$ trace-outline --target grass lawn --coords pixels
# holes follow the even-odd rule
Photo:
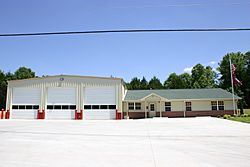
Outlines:
[[[229,120],[238,121],[239,122],[250,123],[250,117],[231,117],[227,119]]]
[[[247,117],[233,116],[226,117],[223,119],[226,119],[240,122],[249,123],[250,123],[250,113],[250,109],[244,109],[244,114],[248,114],[249,116]]]

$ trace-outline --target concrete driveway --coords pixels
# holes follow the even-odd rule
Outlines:
[[[137,167],[141,166],[146,167],[177,167],[181,166],[200,167],[250,167],[250,124],[241,123],[215,118],[204,117],[200,118],[162,118],[141,120],[83,121],[58,121],[36,120],[30,121],[22,120],[0,120],[0,167],[14,167],[55,166],[90,167],[94,166],[111,167]]]

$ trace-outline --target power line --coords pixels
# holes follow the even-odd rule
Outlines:
[[[145,5],[135,6],[137,5],[123,6],[114,6],[110,8],[121,8],[119,9],[125,8],[123,9],[132,8],[156,8],[173,7],[192,7],[209,6],[230,6],[235,5],[233,6],[246,5],[250,5],[250,2],[235,2],[231,3],[188,3],[180,4],[182,3],[178,4],[168,4],[156,5],[158,4],[154,5],[154,4]]]
[[[0,34],[0,37],[8,37],[27,36],[38,36],[65,35],[69,35],[88,34],[97,34],[116,33],[145,33],[164,32],[220,32],[239,31],[250,31],[250,28],[202,28],[198,29],[130,29],[112,30],[100,30],[82,31],[71,31],[53,32],[46,32],[28,33],[16,33]]]

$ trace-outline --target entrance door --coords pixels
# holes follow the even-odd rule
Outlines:
[[[156,116],[155,108],[155,104],[154,103],[150,103],[149,108],[149,117],[151,118]]]

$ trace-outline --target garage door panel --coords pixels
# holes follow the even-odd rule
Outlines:
[[[37,117],[37,110],[22,110],[18,109],[20,110],[12,110],[12,118],[15,119],[36,119]]]
[[[76,104],[76,88],[62,88],[54,87],[52,88],[48,88],[48,97],[47,104]]]
[[[85,104],[115,104],[116,102],[116,98],[115,87],[113,86],[103,86],[101,87],[86,87],[85,90]]]
[[[40,104],[41,93],[41,89],[39,88],[27,88],[21,87],[23,88],[13,88],[13,99],[12,104],[34,104],[32,105]]]
[[[83,113],[84,119],[91,120],[106,120],[115,119],[115,115],[116,111],[114,110],[84,110],[84,115]]]
[[[36,119],[37,117],[37,112],[39,108],[40,101],[41,95],[41,89],[39,88],[20,87],[15,87],[17,88],[13,88],[12,103],[12,107],[16,105],[15,110],[13,107],[11,115],[13,119]],[[30,106],[31,108],[25,109],[25,106]],[[37,106],[36,109],[32,109],[32,105],[33,106]],[[22,106],[24,108],[19,108],[18,110],[18,106]]]
[[[58,108],[47,108],[46,112],[47,118],[48,119],[74,119],[75,115],[75,109],[64,109],[63,110],[62,105],[69,106],[73,105],[76,106],[76,88],[74,87],[50,87],[49,89],[48,87],[48,92],[47,107],[49,107],[51,105],[55,107],[58,106],[60,106],[58,110]]]
[[[75,115],[75,110],[47,110],[47,119],[74,119]]]

